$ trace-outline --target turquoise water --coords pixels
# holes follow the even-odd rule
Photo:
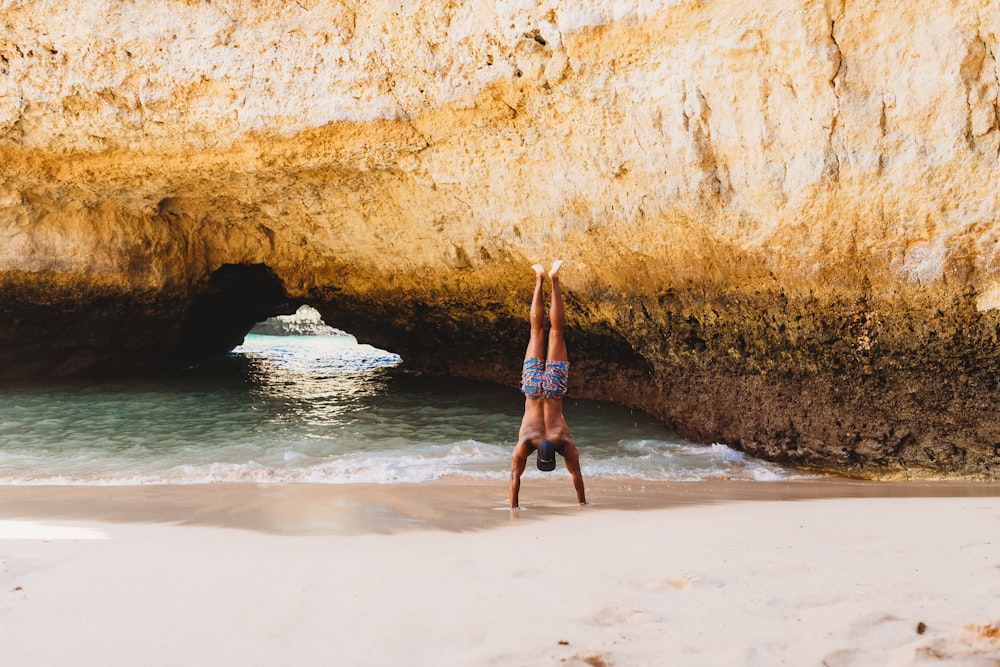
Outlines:
[[[421,482],[450,476],[505,479],[524,401],[517,390],[469,381],[427,378],[408,372],[396,355],[356,342],[352,336],[251,336],[227,358],[193,370],[150,377],[111,380],[63,381],[0,386],[0,484],[60,484],[111,485],[237,481],[259,482],[378,483]],[[720,477],[766,481],[792,478],[798,474],[748,457],[723,446],[701,446],[683,441],[649,416],[605,403],[567,398],[564,407],[587,477],[621,477],[655,480],[693,480]],[[561,465],[552,473],[537,472],[530,463],[526,477],[567,474]]]

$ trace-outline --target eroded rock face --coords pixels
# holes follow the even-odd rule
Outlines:
[[[708,3],[536,3],[199,2],[104,2],[6,2],[0,9],[0,371],[4,377],[152,368],[185,362],[243,335],[250,320],[311,303],[330,324],[399,353],[412,368],[515,384],[526,335],[531,262],[564,258],[574,393],[642,407],[693,440],[725,442],[768,458],[871,476],[959,475],[1000,478],[997,359],[1000,332],[998,52],[998,2],[831,2],[714,0]],[[242,301],[198,344],[191,328],[207,301],[240,292]]]

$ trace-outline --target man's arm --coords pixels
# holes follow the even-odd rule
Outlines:
[[[586,501],[584,483],[579,461],[579,453],[573,442],[565,437],[565,445],[563,455],[567,469],[571,474],[578,501],[580,505],[587,505]]]
[[[520,483],[520,479],[525,469],[528,458],[525,443],[522,441],[516,446],[512,455],[512,464],[510,482],[510,489],[509,496],[511,509],[516,509],[519,507],[518,502]]]

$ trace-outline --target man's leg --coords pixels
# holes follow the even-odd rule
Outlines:
[[[552,285],[552,291],[549,315],[551,328],[549,333],[547,359],[553,361],[568,361],[568,356],[564,336],[564,307],[560,289],[558,272],[563,260],[555,260],[549,274]]]
[[[543,290],[544,268],[539,263],[532,267],[536,275],[536,281],[530,311],[530,336],[525,355],[525,360],[534,357],[544,360],[545,344]]]

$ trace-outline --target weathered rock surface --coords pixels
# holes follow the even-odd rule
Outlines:
[[[4,377],[143,369],[190,361],[233,345],[254,322],[309,302],[333,325],[394,351],[415,369],[515,384],[525,339],[531,263],[563,257],[575,394],[610,399],[648,410],[691,439],[723,442],[772,459],[865,475],[1000,477],[998,342],[1000,336],[998,48],[1000,2],[925,0],[908,3],[714,0],[710,2],[449,2],[113,0],[5,1],[0,6],[0,370]]]

